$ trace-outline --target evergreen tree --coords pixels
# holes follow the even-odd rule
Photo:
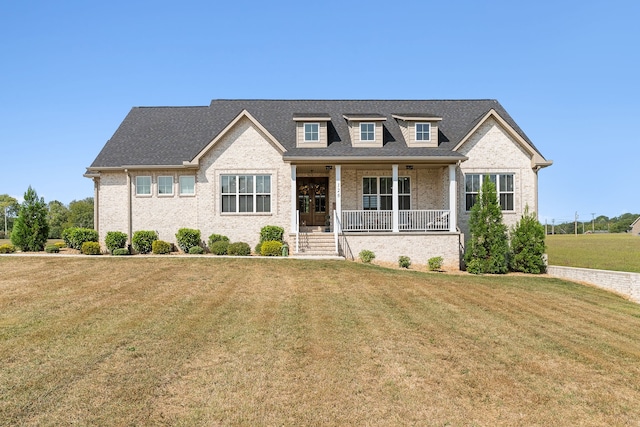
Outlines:
[[[43,250],[47,240],[49,228],[47,220],[48,209],[43,197],[39,199],[36,192],[30,185],[24,196],[24,201],[21,206],[11,234],[11,239],[12,243],[23,251],[39,251]]]
[[[511,270],[521,272],[539,274],[546,271],[546,265],[543,257],[545,249],[545,233],[544,228],[537,219],[534,213],[529,213],[529,209],[527,205],[524,213],[511,232],[511,240],[510,244],[511,248],[509,261]]]
[[[498,202],[495,184],[485,175],[481,190],[475,203],[471,210],[470,224],[470,238],[467,244],[464,257],[468,271],[475,274],[490,273],[506,273],[508,269],[508,256],[509,248],[508,244],[507,227],[503,224],[501,208]]]

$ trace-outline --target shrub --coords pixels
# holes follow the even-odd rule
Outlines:
[[[97,231],[92,229],[76,227],[64,229],[62,233],[62,237],[65,242],[67,246],[73,249],[81,250],[84,243],[87,242],[98,242],[99,238]]]
[[[199,230],[186,228],[180,228],[176,234],[177,243],[181,250],[185,253],[189,253],[190,249],[193,247],[199,246],[201,242],[201,234]]]
[[[194,246],[189,249],[189,254],[204,254],[204,248],[203,248],[200,246]]]
[[[60,249],[65,248],[67,247],[66,243],[62,242],[57,242],[53,245],[57,246]]]
[[[261,246],[260,255],[265,256],[282,256],[282,248],[283,244],[278,241],[264,241]]]
[[[54,245],[47,245],[45,248],[45,252],[50,253],[58,253],[60,252],[60,248],[58,246]]]
[[[229,242],[225,240],[220,240],[210,244],[209,248],[210,252],[216,255],[227,255],[228,252]]]
[[[430,271],[440,271],[442,267],[443,259],[442,257],[438,256],[436,257],[429,258],[428,263],[428,267]]]
[[[112,255],[117,256],[130,255],[128,248],[117,248],[112,251]]]
[[[370,263],[375,259],[375,255],[374,252],[365,249],[365,250],[360,251],[359,256],[359,257],[363,263]]]
[[[237,242],[229,244],[227,252],[228,255],[241,256],[247,256],[251,254],[251,249],[249,245],[247,243],[243,242]]]
[[[230,242],[229,238],[226,236],[214,233],[209,236],[208,241],[208,246],[210,247],[215,243],[219,241],[224,241],[228,243]]]
[[[171,250],[171,244],[167,242],[160,240],[154,240],[152,243],[152,250],[153,254],[169,254]]]
[[[468,271],[475,274],[486,273],[507,273],[509,247],[508,243],[507,228],[502,221],[502,212],[498,200],[494,183],[485,175],[480,193],[471,210],[469,225],[471,236],[465,250],[464,258]]]
[[[255,253],[257,254],[261,254],[262,242],[258,242],[255,247],[254,250]]]
[[[410,258],[407,256],[400,256],[398,260],[399,267],[408,269],[410,267],[411,263]]]
[[[124,248],[126,245],[128,237],[126,233],[118,231],[110,231],[106,233],[105,242],[106,246],[111,254],[116,249]]]
[[[158,240],[158,234],[154,231],[148,231],[142,230],[134,232],[132,239],[132,245],[134,250],[139,253],[146,254],[152,251],[152,242]]]
[[[526,206],[524,214],[512,230],[511,236],[509,261],[511,270],[520,272],[537,274],[544,273],[546,269],[545,261],[543,257],[545,249],[545,229],[532,212],[530,215],[528,206]]]
[[[100,245],[98,242],[90,241],[88,241],[83,243],[81,248],[81,252],[86,255],[99,255],[101,254],[101,250]]]
[[[0,245],[0,254],[14,253],[15,251],[16,250],[14,245],[10,244],[2,244],[4,245]]]
[[[265,226],[261,228],[260,237],[260,242],[273,241],[277,241],[283,243],[284,228],[277,226]]]
[[[44,248],[49,234],[48,211],[44,198],[39,198],[36,192],[30,185],[24,195],[24,201],[21,206],[17,217],[14,223],[11,235],[11,243],[19,248],[23,251],[39,251]]]

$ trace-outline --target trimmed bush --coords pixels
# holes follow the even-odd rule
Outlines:
[[[15,246],[11,244],[2,244],[4,245],[0,245],[0,254],[4,254],[13,253],[16,251]]]
[[[228,252],[229,242],[225,240],[219,240],[214,242],[209,246],[209,248],[210,252],[216,255],[227,255]]]
[[[112,255],[117,256],[130,255],[130,253],[128,249],[126,248],[118,248],[113,250]]]
[[[199,246],[201,242],[201,234],[199,230],[186,228],[180,228],[176,234],[177,243],[181,250],[185,253],[190,253],[190,248]]]
[[[118,231],[110,231],[106,233],[105,242],[106,246],[111,254],[116,249],[125,248],[127,241],[128,237],[126,233]]]
[[[228,255],[239,256],[247,256],[251,254],[251,249],[249,245],[247,243],[243,242],[237,242],[229,244],[227,252]]]
[[[260,242],[275,241],[283,243],[284,228],[277,226],[265,226],[261,228],[260,237]]]
[[[264,241],[261,246],[260,255],[265,256],[282,256],[282,248],[283,244],[278,241]]]
[[[154,231],[142,230],[134,232],[132,239],[132,245],[134,250],[139,253],[144,254],[150,253],[152,250],[152,245],[154,241],[158,240],[158,234]]]
[[[60,252],[60,248],[58,246],[54,245],[47,245],[45,248],[45,252],[50,253],[58,253]]]
[[[398,260],[399,267],[408,269],[410,267],[411,263],[410,258],[407,256],[400,256]]]
[[[257,254],[261,254],[261,252],[262,242],[258,242],[260,243],[257,243],[254,249],[254,252]]]
[[[81,248],[81,252],[86,255],[99,255],[101,254],[101,250],[100,245],[98,242],[92,241],[88,241],[83,243]]]
[[[62,242],[57,242],[53,245],[57,246],[60,249],[65,248],[67,247],[66,243]]]
[[[194,246],[189,249],[189,254],[204,254],[205,250],[200,246]]]
[[[443,259],[442,257],[438,256],[437,257],[433,257],[428,260],[428,267],[430,271],[440,271],[442,267]]]
[[[87,242],[98,242],[99,238],[97,231],[92,229],[76,227],[64,229],[62,233],[62,237],[67,246],[72,249],[81,250],[84,243]]]
[[[160,240],[154,240],[152,243],[152,250],[153,254],[169,254],[171,250],[171,244],[167,242]]]
[[[229,238],[226,236],[214,233],[209,236],[208,241],[208,246],[210,247],[215,243],[219,241],[224,241],[228,243],[230,242]]]
[[[359,257],[363,263],[370,263],[375,259],[375,255],[374,252],[365,249],[365,250],[360,251],[359,256]]]

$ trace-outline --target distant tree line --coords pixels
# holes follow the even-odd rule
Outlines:
[[[25,195],[30,197],[21,204],[15,198],[5,194],[0,195],[0,238],[5,239],[9,239],[20,213],[21,209],[31,208],[36,203],[38,206],[38,210],[44,212],[48,227],[47,238],[54,239],[58,239],[62,237],[62,231],[67,228],[77,227],[86,228],[93,228],[94,214],[94,199],[90,197],[80,200],[74,200],[67,205],[59,201],[55,200],[45,203],[42,198],[37,198],[37,193],[30,187]],[[7,232],[5,236],[5,228]]]
[[[547,234],[572,234],[576,233],[576,227],[579,234],[594,232],[624,233],[629,231],[632,223],[640,216],[640,214],[625,213],[619,216],[610,218],[604,215],[598,216],[589,220],[568,221],[557,224],[546,223],[546,230]]]

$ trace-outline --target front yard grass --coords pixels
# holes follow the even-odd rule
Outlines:
[[[471,425],[634,425],[640,417],[640,306],[605,291],[555,279],[520,275],[472,276],[403,271],[347,262],[253,259],[105,257],[100,258],[0,257],[0,425]]]
[[[640,237],[625,233],[607,234],[599,234],[570,235],[552,235],[546,236],[547,249],[549,264],[563,266],[634,272],[640,273]]]

